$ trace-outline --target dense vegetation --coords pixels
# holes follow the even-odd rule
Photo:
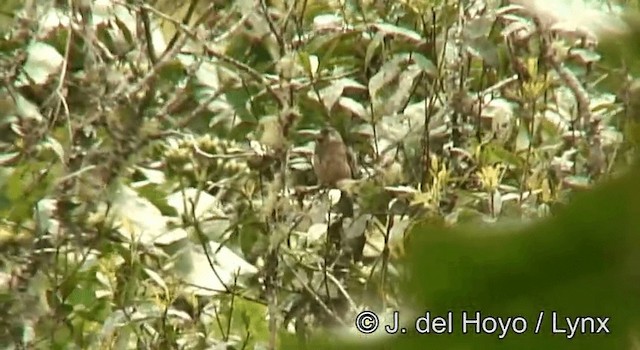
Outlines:
[[[484,348],[506,343],[514,347],[639,348],[640,173],[633,163],[639,135],[638,20],[633,3],[526,0],[338,1],[331,0],[215,1],[183,0],[9,1],[0,4],[0,348],[54,349],[264,349],[337,346],[399,347]],[[452,336],[381,336],[396,309],[410,334],[417,316],[480,311],[486,315],[525,318],[529,327],[524,334],[462,334],[457,322]],[[312,162],[318,131],[328,126],[335,128],[356,157],[357,175],[330,188],[319,186]],[[551,335],[551,311],[566,317],[609,317],[611,334]],[[353,320],[365,309],[378,313],[382,327],[372,335],[357,334]],[[532,331],[541,310],[547,312],[539,335]]]

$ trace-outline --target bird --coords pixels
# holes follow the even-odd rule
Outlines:
[[[324,127],[320,132],[316,140],[313,161],[313,167],[320,187],[339,187],[341,181],[359,178],[354,155],[344,142],[339,132],[334,127]],[[340,187],[340,198],[334,209],[342,215],[337,221],[331,224],[327,233],[329,241],[337,248],[342,247],[345,253],[355,261],[361,261],[363,256],[362,252],[366,243],[366,238],[364,234],[353,237],[346,237],[344,231],[344,218],[354,218],[354,199],[350,193]]]
[[[334,127],[324,127],[320,132],[316,140],[313,161],[313,166],[319,185],[330,187],[336,187],[340,181],[354,178],[356,174],[355,159],[352,153],[345,144],[339,132]]]

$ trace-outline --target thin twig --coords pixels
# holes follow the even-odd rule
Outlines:
[[[284,264],[287,266],[296,279],[303,287],[313,298],[316,303],[331,317],[342,325],[346,326],[346,323],[335,314],[321,299],[317,294],[317,293],[310,288],[303,278],[299,276],[298,272],[294,269],[286,259],[283,259]]]

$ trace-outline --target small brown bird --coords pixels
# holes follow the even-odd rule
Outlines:
[[[345,144],[339,132],[335,129],[331,127],[324,127],[321,131],[317,139],[314,153],[313,164],[316,176],[320,185],[335,187],[338,182],[342,180],[354,178],[355,172],[355,160],[352,154]]]
[[[314,170],[320,186],[335,187],[341,181],[356,178],[358,177],[354,155],[346,145],[338,131],[331,127],[325,127],[321,131],[317,138],[313,162]],[[366,240],[365,234],[350,238],[344,237],[343,224],[342,218],[331,226],[333,228],[328,231],[329,239],[335,246],[344,248],[345,252],[349,252],[355,261],[361,261]],[[340,199],[335,208],[337,212],[341,213],[343,217],[354,218],[354,201],[351,195],[341,188],[341,194]]]

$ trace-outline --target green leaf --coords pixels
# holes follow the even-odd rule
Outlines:
[[[138,194],[142,197],[150,201],[153,205],[159,209],[162,215],[169,216],[178,216],[176,209],[169,205],[166,198],[166,193],[162,192],[162,187],[155,184],[150,184],[143,186],[136,189]]]
[[[484,164],[492,164],[498,162],[506,163],[514,166],[520,168],[523,164],[523,160],[514,154],[507,150],[501,145],[496,143],[490,143],[485,146],[482,153],[481,158]]]
[[[16,94],[15,100],[16,106],[16,114],[21,117],[27,119],[32,119],[39,122],[43,121],[44,119],[37,106],[33,103],[24,97],[20,94]]]
[[[64,149],[60,142],[54,138],[49,136],[47,136],[45,140],[43,146],[52,151],[57,156],[59,161],[63,163],[65,162],[65,154]]]
[[[310,76],[310,78],[315,76],[315,72],[312,66],[312,64],[310,56],[307,52],[301,52],[298,52],[298,58],[306,73],[309,78]]]
[[[437,77],[437,74],[438,70],[434,63],[423,55],[418,53],[413,53],[413,59],[416,64],[421,68],[423,72],[425,72],[428,76],[433,77]]]
[[[377,96],[379,91],[389,83],[397,77],[400,72],[400,67],[401,59],[397,57],[385,63],[380,69],[370,80],[368,85],[369,91],[370,96],[375,97]]]
[[[391,24],[387,23],[377,23],[372,26],[380,31],[378,33],[383,33],[397,38],[402,39],[414,44],[418,45],[422,43],[422,38],[417,32]]]
[[[369,43],[367,46],[364,62],[364,67],[365,71],[368,70],[369,66],[374,55],[377,50],[381,45],[383,41],[385,34],[382,32],[378,32],[374,37]]]
[[[20,153],[18,152],[10,152],[8,153],[0,154],[0,166],[7,166],[19,159]]]
[[[44,84],[62,66],[64,59],[62,55],[51,45],[41,42],[33,42],[27,47],[28,57],[24,67],[24,72],[27,76],[21,76],[19,80],[23,84],[28,85],[30,80],[31,80],[37,84]]]
[[[167,62],[160,66],[158,70],[158,75],[163,83],[170,83],[176,85],[179,81],[185,77],[186,70],[182,62],[178,59],[174,59]]]
[[[11,220],[20,222],[31,217],[32,209],[36,201],[42,198],[45,194],[52,179],[59,169],[55,168],[51,168],[49,164],[45,162],[34,162],[15,168],[7,178],[2,189],[4,192],[4,197],[12,205],[4,212],[0,213],[0,217],[6,215]],[[46,176],[38,176],[39,170],[49,166],[50,170]]]
[[[500,66],[499,58],[498,54],[497,45],[489,40],[485,37],[480,37],[474,39],[468,43],[470,49],[480,57],[485,63],[491,67],[496,68]]]

